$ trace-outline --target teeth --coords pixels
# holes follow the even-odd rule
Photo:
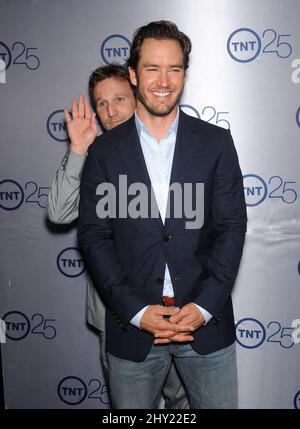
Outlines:
[[[165,97],[169,95],[171,93],[169,92],[154,92],[152,93],[156,96]]]

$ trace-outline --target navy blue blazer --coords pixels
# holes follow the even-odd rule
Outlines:
[[[97,218],[96,206],[100,198],[96,193],[97,186],[107,181],[115,186],[117,201],[119,190],[119,175],[127,175],[128,186],[136,182],[144,183],[151,194],[151,184],[133,117],[123,124],[100,136],[90,147],[81,180],[78,237],[88,268],[95,284],[107,307],[106,321],[107,341],[107,351],[118,357],[135,361],[143,361],[153,345],[153,335],[131,325],[130,320],[145,306],[151,304],[162,304],[162,293],[165,264],[168,263],[177,307],[194,301],[213,315],[211,321],[196,331],[191,345],[199,354],[208,354],[230,345],[235,341],[235,329],[231,297],[231,293],[238,270],[243,248],[247,219],[242,176],[235,148],[229,131],[187,115],[180,111],[179,122],[170,183],[204,183],[204,225],[198,229],[185,229],[185,222],[190,220],[183,211],[183,218],[175,218],[171,203],[170,216],[163,225],[161,218]],[[136,196],[128,196],[129,203]]]

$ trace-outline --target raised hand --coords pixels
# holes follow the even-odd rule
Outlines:
[[[71,150],[76,153],[82,155],[86,154],[89,146],[95,139],[97,135],[97,128],[95,116],[95,113],[91,111],[90,102],[82,96],[79,96],[78,104],[76,98],[72,98],[72,118],[68,110],[69,109],[64,109],[65,116],[67,123],[67,127],[69,136],[71,141],[70,146]]]

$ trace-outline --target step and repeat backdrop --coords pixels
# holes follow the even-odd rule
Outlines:
[[[85,311],[86,289],[86,272],[76,238],[76,224],[56,227],[45,218],[45,207],[49,187],[69,144],[62,109],[70,106],[72,97],[87,93],[88,76],[94,68],[112,62],[125,63],[128,56],[132,34],[137,27],[153,20],[166,19],[174,21],[191,38],[193,47],[185,91],[181,101],[181,108],[187,113],[222,127],[231,129],[242,167],[249,222],[242,263],[234,291],[239,380],[239,400],[241,408],[300,408],[300,212],[299,208],[300,178],[300,2],[296,0],[86,0],[0,0],[0,136],[1,145],[0,168],[0,265],[0,296],[1,340],[5,402],[7,408],[109,408],[109,397],[101,366],[98,334],[87,325]]]

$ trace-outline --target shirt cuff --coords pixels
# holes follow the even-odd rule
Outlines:
[[[67,155],[67,161],[64,166],[68,171],[76,175],[80,176],[86,159],[86,155],[83,155],[77,154],[71,150],[70,149]]]
[[[205,325],[211,320],[213,316],[206,310],[200,306],[194,303],[201,312],[205,320],[204,326]]]
[[[144,313],[149,306],[146,306],[141,310],[131,319],[130,323],[140,329],[141,329],[140,325],[140,321]]]

